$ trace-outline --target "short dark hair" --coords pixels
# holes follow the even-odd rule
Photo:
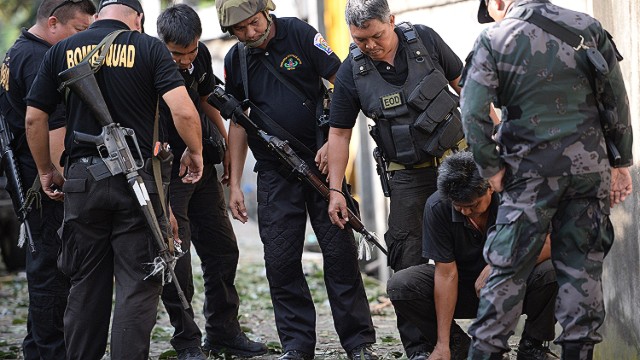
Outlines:
[[[96,7],[92,0],[81,1],[76,3],[72,2],[63,5],[62,4],[68,0],[43,0],[38,8],[36,17],[38,21],[48,19],[52,12],[55,8],[54,14],[59,21],[64,24],[75,17],[79,11],[82,14],[93,15],[97,12]]]
[[[462,203],[469,203],[486,194],[490,186],[488,181],[480,176],[479,172],[475,163],[471,152],[462,151],[454,154],[446,158],[440,166],[438,170],[437,186],[442,195],[453,202]]]
[[[362,28],[367,21],[374,20],[378,20],[384,23],[389,22],[391,14],[387,0],[348,0],[345,9],[345,19],[348,27],[352,25],[358,28]]]
[[[187,46],[193,43],[194,40],[200,38],[202,31],[202,27],[200,19],[195,10],[185,4],[178,4],[164,10],[159,16],[157,20],[157,29],[160,39],[165,43],[174,43],[181,46]]]

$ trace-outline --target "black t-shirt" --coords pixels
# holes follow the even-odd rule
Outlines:
[[[192,64],[193,68],[191,70],[179,70],[184,80],[190,97],[199,113],[201,120],[203,136],[207,136],[212,132],[217,130],[201,109],[200,98],[210,94],[218,83],[218,79],[214,76],[212,68],[212,57],[207,47],[202,42],[198,42],[198,53]],[[178,133],[172,120],[170,110],[162,100],[161,103],[161,122],[168,141],[176,157],[180,157],[186,148],[186,145]],[[174,168],[180,162],[174,161]]]
[[[464,215],[454,209],[450,201],[444,198],[439,191],[429,197],[426,203],[423,218],[423,257],[431,259],[436,262],[447,263],[456,262],[460,282],[475,281],[480,273],[486,265],[483,255],[483,248],[488,235],[477,230]],[[494,193],[488,210],[489,214],[487,221],[487,232],[495,224],[499,202],[498,194]]]
[[[47,51],[52,46],[45,41],[28,32],[26,29],[22,29],[20,36],[6,54],[2,65],[0,85],[0,108],[10,128],[16,143],[21,143],[20,149],[29,150],[23,138],[25,126],[26,105],[25,98],[36,76],[39,67]],[[64,107],[61,103],[49,119],[49,129],[53,130],[65,126],[65,118]]]
[[[337,73],[330,113],[330,127],[349,129],[354,127],[361,105],[353,76],[352,68],[353,63],[350,55],[342,64]],[[425,25],[413,25],[427,50],[435,67],[450,81],[454,80],[461,74],[463,67],[462,61],[434,30]],[[372,61],[385,81],[395,85],[400,85],[404,83],[408,75],[407,50],[403,41],[398,41],[399,46],[394,58],[394,66],[382,61]],[[399,38],[405,37],[397,26],[395,32]]]
[[[246,48],[248,54],[247,58],[249,97],[253,104],[267,114],[282,127],[312,150],[316,150],[316,138],[317,118],[302,104],[302,100],[268,70],[258,57],[264,57],[270,65],[309,99],[316,101],[321,95],[321,77],[326,79],[335,74],[341,62],[318,31],[308,24],[296,18],[277,18],[271,14],[276,26],[276,36],[269,41],[266,50]],[[238,54],[237,43],[225,56],[226,91],[239,100],[245,99]],[[277,168],[279,164],[276,159],[251,131],[249,131],[249,145],[257,161],[255,171]],[[251,119],[270,134],[275,134],[259,117],[259,111],[251,111]]]
[[[150,157],[152,153],[153,127],[159,97],[179,86],[184,85],[184,81],[178,72],[177,68],[165,46],[160,40],[135,31],[129,31],[118,35],[104,64],[95,76],[113,121],[123,126],[134,130],[144,158]],[[27,104],[50,114],[63,97],[57,90],[60,82],[58,78],[59,73],[75,65],[96,45],[112,31],[129,28],[123,23],[116,20],[98,20],[86,30],[58,43],[47,53],[27,99]],[[98,155],[95,146],[91,144],[78,144],[73,141],[73,131],[95,135],[101,133],[101,127],[89,109],[74,93],[70,92],[66,106],[67,114],[67,134],[65,140],[65,149],[71,158],[94,155]]]

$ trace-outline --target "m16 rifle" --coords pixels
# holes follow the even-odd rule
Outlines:
[[[33,253],[36,251],[27,217],[31,207],[27,204],[18,162],[11,144],[13,136],[4,117],[0,113],[0,160],[2,164],[2,169],[7,179],[7,190],[14,192],[14,196],[11,197],[16,215],[21,223],[31,252]],[[21,228],[21,234],[23,233]]]
[[[124,128],[114,122],[99,88],[91,67],[88,62],[82,62],[77,65],[60,73],[59,77],[90,109],[102,127],[102,132],[98,135],[91,135],[78,132],[74,132],[75,141],[95,144],[105,166],[99,166],[93,165],[87,168],[97,180],[120,174],[125,176],[132,192],[138,202],[159,249],[159,254],[154,260],[152,272],[146,278],[161,273],[166,282],[173,281],[182,304],[187,310],[190,306],[177,280],[174,270],[176,258],[170,251],[168,244],[165,240],[156,216],[142,177],[138,172],[143,164],[137,163],[125,139],[130,138],[135,145],[139,159],[143,158],[133,129]],[[164,273],[168,270],[168,276]]]
[[[258,137],[277,158],[284,165],[292,170],[301,181],[305,181],[321,194],[325,200],[329,200],[330,191],[328,186],[296,152],[290,147],[288,142],[265,132],[244,113],[243,105],[249,105],[249,102],[242,104],[231,95],[226,93],[222,87],[216,86],[208,98],[208,102],[219,110],[221,114],[224,118],[231,119],[242,126],[249,132],[255,133]],[[381,250],[387,256],[387,251],[380,243],[375,234],[368,231],[362,222],[352,210],[348,208],[348,223],[354,230],[362,235],[365,240],[373,244]]]

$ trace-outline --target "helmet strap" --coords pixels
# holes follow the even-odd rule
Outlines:
[[[267,28],[264,34],[258,39],[254,41],[248,41],[245,43],[247,47],[254,48],[256,48],[262,45],[269,35],[273,21],[271,17],[268,12],[267,10],[263,11],[263,12],[265,16],[268,23]]]

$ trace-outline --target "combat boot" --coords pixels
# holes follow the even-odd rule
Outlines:
[[[268,350],[266,345],[262,343],[250,340],[243,331],[239,335],[232,339],[226,340],[219,340],[215,342],[206,337],[202,346],[202,350],[209,355],[216,355],[224,353],[230,355],[234,355],[244,357],[251,357],[266,354]]]
[[[530,338],[522,338],[519,344],[517,351],[517,360],[549,360],[558,359],[558,357],[550,351],[549,347],[544,345],[542,341],[537,340]]]
[[[350,351],[349,358],[351,360],[377,360],[379,359],[376,353],[372,349],[370,344],[362,344]]]
[[[430,357],[431,353],[429,352],[419,352],[412,354],[409,358],[409,360],[426,360]]]
[[[450,342],[451,360],[465,360],[467,359],[471,341],[470,337],[463,331],[459,327],[458,330],[451,335]]]
[[[593,360],[593,350],[594,344],[590,343],[574,342],[566,342],[562,344],[562,360]]]

